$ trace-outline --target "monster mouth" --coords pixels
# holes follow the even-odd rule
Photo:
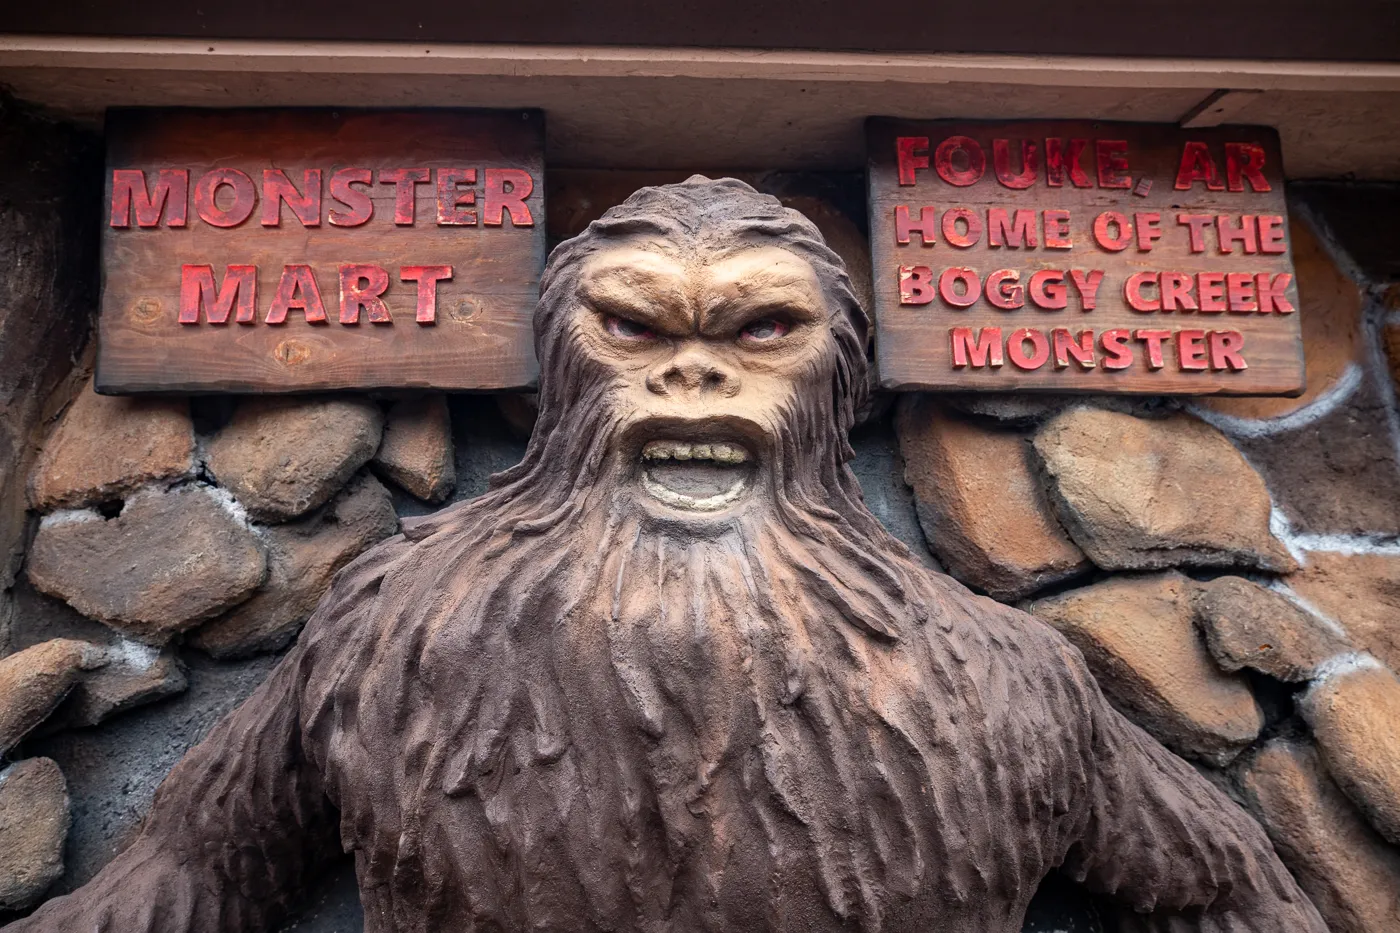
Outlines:
[[[651,440],[641,450],[641,485],[652,497],[673,508],[694,512],[718,512],[739,500],[750,489],[755,461],[748,448],[734,441],[697,442],[674,440]]]

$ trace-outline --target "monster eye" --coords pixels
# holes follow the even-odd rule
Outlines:
[[[782,320],[771,318],[762,318],[751,322],[741,329],[739,336],[744,342],[762,342],[774,340],[787,334],[790,329],[790,325]]]
[[[604,326],[608,333],[626,340],[640,341],[653,339],[657,336],[653,330],[632,320],[613,315],[607,315],[604,319]]]

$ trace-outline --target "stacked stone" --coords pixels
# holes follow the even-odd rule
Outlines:
[[[910,396],[901,400],[895,423],[920,522],[932,550],[953,575],[972,588],[1023,607],[1055,627],[1081,650],[1105,695],[1126,716],[1198,767],[1257,817],[1335,933],[1378,933],[1400,929],[1400,684],[1400,551],[1400,486],[1393,388],[1378,346],[1396,328],[1374,312],[1382,291],[1355,284],[1301,223],[1294,230],[1310,389],[1299,399],[1219,399],[1196,403],[1034,396]]]
[[[442,396],[403,399],[386,406],[363,398],[261,397],[239,400],[225,423],[206,433],[197,432],[187,399],[114,399],[96,394],[89,382],[73,400],[44,444],[29,483],[30,505],[40,516],[24,569],[31,585],[102,625],[100,638],[44,640],[0,660],[0,760],[19,759],[0,772],[0,910],[30,907],[62,873],[70,804],[63,775],[52,759],[21,757],[24,736],[86,726],[187,689],[180,651],[193,648],[223,660],[282,650],[293,640],[340,568],[399,528],[391,493],[378,476],[426,502],[441,503],[455,490],[454,460],[449,412]]]

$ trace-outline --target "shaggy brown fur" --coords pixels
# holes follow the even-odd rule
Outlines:
[[[1040,879],[1058,867],[1162,921],[1207,931],[1326,931],[1254,822],[1198,776],[1106,705],[1076,650],[1045,626],[919,566],[868,512],[846,463],[853,408],[864,385],[865,321],[838,261],[806,220],[737,182],[700,180],[638,193],[551,257],[535,329],[542,373],[540,422],[523,463],[497,478],[489,494],[416,522],[348,567],[275,675],[170,774],[140,840],[79,893],[53,901],[9,933],[264,930],[302,886],[308,868],[335,841],[355,855],[369,933],[483,930],[748,931],[872,930],[971,933],[1016,932]],[[780,244],[815,269],[830,313],[828,346],[799,376],[794,401],[756,418],[761,477],[750,507],[703,527],[638,508],[636,485],[625,481],[630,420],[621,398],[628,377],[580,351],[579,273],[589,256],[624,242],[657,243],[686,263],[760,244]]]

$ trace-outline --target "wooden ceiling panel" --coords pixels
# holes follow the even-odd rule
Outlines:
[[[1257,89],[1233,110],[1230,120],[1278,127],[1290,178],[1400,178],[1400,64],[1108,59],[1032,56],[896,55],[673,49],[373,45],[361,43],[255,43],[0,37],[0,81],[19,97],[94,122],[107,106],[237,106],[536,107],[547,111],[547,157],[555,166],[668,169],[703,164],[722,169],[860,169],[863,165],[863,121],[867,116],[984,119],[1066,118],[1175,122],[1187,116],[1219,88]]]

